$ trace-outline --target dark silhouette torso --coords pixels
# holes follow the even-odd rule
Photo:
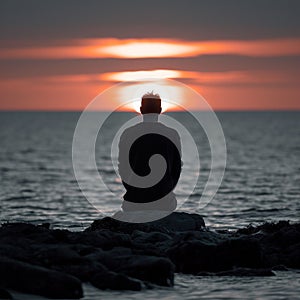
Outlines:
[[[131,146],[129,153],[129,162],[133,172],[140,176],[147,176],[151,171],[149,164],[149,159],[155,154],[159,154],[163,156],[167,164],[167,168],[163,177],[158,183],[151,187],[143,188],[134,186],[131,182],[123,182],[126,192],[124,196],[125,201],[137,203],[148,203],[162,198],[169,194],[176,198],[172,192],[178,181],[181,170],[181,148],[179,135],[175,130],[164,125],[158,122],[142,122],[125,130],[120,139],[119,148],[120,153],[119,158],[119,170],[122,170],[123,161],[127,157],[122,157],[123,145],[129,138],[137,137]]]

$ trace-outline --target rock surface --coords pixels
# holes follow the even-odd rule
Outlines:
[[[153,222],[140,224],[124,223],[107,217],[93,222],[90,227],[81,232],[73,232],[66,230],[50,229],[49,223],[38,226],[24,223],[5,223],[0,228],[0,287],[55,298],[82,298],[81,282],[89,282],[100,289],[129,290],[139,290],[157,285],[166,286],[174,286],[174,272],[190,273],[199,276],[275,276],[274,270],[292,268],[300,268],[300,225],[282,221],[275,224],[268,223],[255,227],[251,226],[232,232],[224,231],[216,232],[207,229],[200,215],[175,212],[163,219]]]
[[[0,299],[6,300],[7,299],[13,299],[11,294],[7,291],[4,289],[0,288]]]
[[[54,299],[68,298],[69,299],[77,299],[83,296],[83,293],[80,281],[76,278],[64,273],[58,272],[53,270],[19,261],[5,257],[0,257],[0,281],[2,286],[26,293],[42,295]]]
[[[100,289],[122,290],[127,290],[138,291],[142,290],[142,282],[138,280],[131,278],[130,278],[123,274],[112,272],[106,271],[108,272],[104,272],[98,273],[91,278],[90,282],[96,287]]]

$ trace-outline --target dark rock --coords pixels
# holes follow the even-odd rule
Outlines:
[[[126,251],[121,251],[121,248],[120,248],[109,251],[105,251],[98,249],[95,252],[88,255],[86,257],[95,263],[96,262],[103,264],[108,270],[118,273],[121,273],[133,278],[164,286],[172,286],[174,283],[174,266],[170,260],[166,258],[153,256],[143,255],[126,254]]]
[[[58,242],[69,242],[69,238],[70,232],[67,230],[63,230],[55,229],[57,230],[53,230],[52,233],[53,238]]]
[[[180,232],[183,231],[190,231],[195,230],[193,231],[201,230],[205,228],[205,224],[204,220],[200,215],[194,214],[190,214],[182,212],[174,212],[172,213],[166,217],[151,223],[155,223],[160,226],[166,228],[170,231]]]
[[[174,283],[174,271],[178,272],[214,276],[272,276],[271,269],[276,270],[282,265],[288,268],[300,268],[300,224],[291,224],[286,221],[275,223],[266,223],[256,227],[252,226],[235,231],[210,231],[205,226],[202,217],[197,215],[176,212],[160,220],[143,224],[134,224],[117,221],[111,218],[105,218],[95,221],[87,230],[80,232],[73,232],[66,230],[54,230],[48,225],[37,226],[23,223],[8,223],[0,226],[0,286],[34,294],[38,294],[53,298],[79,298],[82,294],[80,281],[89,281],[100,288],[119,289],[140,289],[142,285],[150,289],[158,285],[171,287]]]
[[[200,215],[194,214],[190,214],[182,212],[174,212],[169,215],[159,220],[151,222],[143,223],[130,223],[122,222],[112,218],[108,217],[98,220],[94,221],[91,225],[86,231],[92,231],[104,229],[108,229],[114,231],[122,232],[131,234],[134,230],[137,230],[147,232],[152,232],[154,231],[167,233],[169,232],[198,230],[202,230],[205,226],[204,220]]]
[[[13,289],[21,292],[35,294],[56,299],[60,298],[71,299],[78,299],[83,297],[83,293],[80,281],[74,277],[63,273],[28,264],[3,257],[0,257],[0,285],[4,287]]]
[[[273,266],[272,269],[272,270],[277,271],[288,271],[288,268],[286,266],[282,265],[275,265],[277,266]]]
[[[114,272],[100,272],[95,275],[90,281],[94,286],[100,289],[122,290],[126,290],[139,291],[142,289],[142,282],[138,280],[129,277],[123,274],[119,274]]]
[[[55,240],[52,235],[52,232],[48,229],[42,226],[36,226],[31,224],[23,223],[6,223],[2,225],[0,233],[0,237],[1,239],[7,237],[11,238],[12,235],[16,241],[18,237],[19,238],[23,238],[26,237],[26,239],[30,240],[34,240],[37,242],[55,242]]]
[[[95,247],[99,247],[105,250],[109,250],[115,247],[131,247],[131,240],[130,235],[124,233],[114,232],[106,229],[104,230],[95,231],[81,232],[75,232],[69,235],[69,243],[74,243],[78,244],[94,246]]]
[[[292,245],[287,248],[285,252],[285,255],[283,259],[285,261],[285,265],[292,268],[296,268],[300,269],[300,243],[294,245]]]
[[[44,264],[43,265],[49,266],[54,265],[58,265],[75,264],[80,262],[81,261],[81,257],[76,251],[72,249],[72,245],[58,244],[60,245],[48,245],[46,248],[43,244],[34,254],[35,258]]]
[[[113,271],[125,274],[131,277],[150,282],[158,285],[165,286],[174,286],[174,272],[175,268],[171,261],[168,259],[160,257],[147,256],[137,255],[132,256],[124,256],[118,259],[118,267]]]
[[[170,240],[172,240],[172,237],[169,235],[164,233],[158,232],[152,232],[148,233],[136,230],[132,233],[131,238],[136,242],[143,244],[155,244],[163,242]]]
[[[257,239],[261,245],[262,249],[263,249],[265,265],[271,267],[278,265],[284,265],[290,268],[300,268],[300,224],[289,224],[289,222],[283,221],[275,224],[271,224],[267,223],[266,227],[263,233],[258,236]]]
[[[134,254],[148,255],[153,256],[166,256],[165,253],[166,252],[168,248],[170,248],[173,243],[174,242],[172,237],[171,236],[161,232],[151,232],[149,233],[136,230],[132,233],[131,237],[132,241],[132,246]]]
[[[169,249],[167,253],[169,257],[176,267],[176,272],[187,273],[195,274],[201,271],[206,271],[215,270],[216,264],[215,266],[216,250],[216,245],[210,245],[203,243],[200,241],[187,241],[174,246],[173,248]]]
[[[11,238],[7,238],[5,239],[1,239],[0,242],[0,256],[9,257],[17,260],[26,261],[30,262],[33,258],[31,250],[29,246],[30,245],[26,245],[26,241],[22,240],[18,240],[18,242],[14,241],[11,241]]]
[[[264,264],[262,256],[262,252],[261,247],[258,241],[254,239],[247,239],[243,238],[231,239],[222,243],[218,245],[217,250],[217,260],[220,269],[229,269],[233,267],[263,268]]]
[[[97,262],[104,265],[107,269],[112,270],[114,270],[118,268],[119,266],[119,259],[123,258],[124,256],[119,254],[114,255],[114,251],[104,251],[101,249],[95,249],[95,251],[85,256],[85,258],[92,262],[96,263]],[[130,256],[132,255],[127,255],[125,254],[125,257]]]
[[[241,239],[232,239],[216,245],[205,243],[201,241],[184,241],[180,244],[175,246],[168,251],[168,255],[172,261],[176,266],[176,271],[178,272],[195,274],[201,271],[219,271],[231,269],[233,267],[247,267],[258,268],[263,266],[261,249],[259,243],[256,241]]]
[[[260,231],[263,231],[268,233],[272,233],[278,231],[283,228],[288,227],[289,227],[290,224],[289,221],[278,221],[280,222],[276,223],[267,222],[261,225],[255,227],[251,224],[245,228],[239,229],[238,228],[237,233],[246,234],[252,234],[256,233]]]
[[[38,225],[44,228],[49,229],[51,228],[51,224],[49,223],[43,223],[40,225]]]
[[[112,248],[109,252],[109,254],[113,256],[113,257],[117,257],[127,255],[131,255],[133,254],[132,249],[124,247],[116,247]]]
[[[98,262],[94,262],[89,260],[85,260],[80,263],[65,265],[58,265],[52,266],[51,270],[52,269],[71,275],[79,279],[83,282],[87,282],[91,280],[92,277],[96,274],[107,270],[102,264]]]
[[[12,295],[7,291],[5,289],[1,288],[0,289],[0,299],[6,300],[7,299],[13,299]]]

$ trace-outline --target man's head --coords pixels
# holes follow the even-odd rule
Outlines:
[[[155,113],[160,114],[162,109],[161,106],[161,99],[159,95],[157,94],[153,94],[153,92],[149,93],[146,93],[142,98],[140,110],[142,114],[144,114]]]

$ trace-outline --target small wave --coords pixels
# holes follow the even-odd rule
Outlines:
[[[57,208],[52,208],[39,206],[31,205],[13,205],[15,206],[10,206],[10,209],[22,209],[24,212],[30,210],[35,210],[52,211],[57,211]]]
[[[257,196],[271,195],[274,193],[270,192],[254,192],[254,195]]]
[[[28,196],[14,196],[10,197],[7,198],[1,199],[3,201],[7,201],[22,200],[31,199],[34,197]]]
[[[243,210],[241,211],[244,212],[278,212],[284,210],[290,210],[290,208],[286,207],[282,208],[270,208],[266,209],[258,208],[251,208]]]
[[[26,189],[21,189],[20,192],[23,193],[35,193],[35,191],[31,189],[25,188]]]

